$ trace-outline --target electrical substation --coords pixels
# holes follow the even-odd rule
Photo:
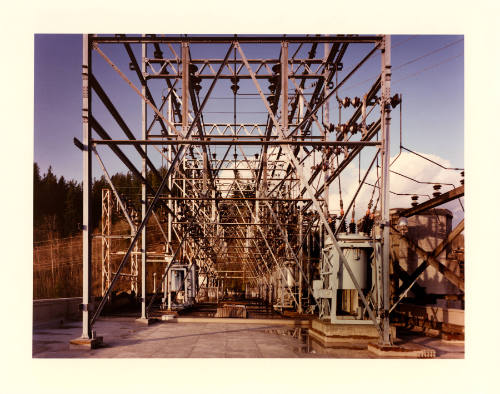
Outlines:
[[[121,301],[134,305],[128,325],[146,328],[202,323],[278,325],[296,337],[305,334],[326,349],[342,341],[378,357],[435,357],[435,352],[423,346],[409,346],[399,339],[399,329],[412,329],[415,335],[433,334],[440,338],[463,340],[464,276],[463,220],[453,229],[451,211],[440,206],[464,196],[463,169],[448,169],[462,174],[462,185],[431,184],[428,199],[408,193],[406,206],[390,207],[391,123],[398,123],[404,96],[391,88],[391,35],[255,35],[83,35],[82,94],[83,138],[73,141],[83,155],[83,291],[78,314],[81,320],[81,335],[69,341],[72,348],[87,347],[99,352],[104,343],[111,350],[119,329],[99,331],[100,320],[111,321]],[[368,64],[377,64],[369,89],[353,89],[347,97],[341,90]],[[123,188],[113,182],[109,162],[118,163],[141,182],[137,189]],[[127,94],[138,115],[138,123],[113,101]],[[98,172],[108,182],[97,202],[92,196],[92,182]],[[102,204],[101,223],[90,223],[93,205]]]

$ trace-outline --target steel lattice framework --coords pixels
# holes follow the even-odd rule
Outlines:
[[[132,267],[131,276],[140,277],[142,318],[148,318],[155,298],[170,268],[181,261],[198,268],[199,288],[209,289],[235,279],[255,289],[262,299],[273,300],[273,284],[283,280],[288,269],[298,281],[279,295],[281,305],[292,305],[299,311],[315,311],[317,302],[312,287],[311,234],[318,233],[320,246],[328,239],[334,246],[353,281],[368,315],[379,331],[382,344],[389,344],[389,182],[388,173],[391,94],[390,36],[164,36],[160,35],[124,36],[83,35],[83,142],[75,142],[83,151],[84,208],[83,213],[83,338],[90,338],[94,324],[126,266],[139,256],[141,269]],[[361,151],[371,147],[374,153],[371,163],[346,210],[341,206],[340,223],[345,223],[355,200],[376,160],[380,162],[380,217],[376,251],[379,271],[380,289],[376,302],[362,291],[337,241],[339,229],[331,226],[329,201],[332,184]],[[91,300],[91,255],[92,236],[90,232],[92,163],[95,156],[111,188],[103,196],[103,270],[102,300],[93,308]],[[97,60],[114,70],[119,79],[130,88],[130,94],[141,101],[141,131],[131,128],[112,100],[109,87],[93,72],[93,62]],[[135,206],[112,182],[100,151],[108,148],[142,184],[140,206]],[[112,199],[130,226],[130,242],[114,272],[109,266],[111,233],[109,214]],[[339,90],[371,57],[381,57],[380,73],[369,89],[353,99],[338,97]],[[163,262],[163,277],[148,291],[154,295],[147,300],[146,282],[148,262],[155,259]],[[259,98],[260,114],[248,122],[236,122],[246,113],[240,108],[245,94]],[[164,253],[150,252],[147,240],[147,223],[160,229],[165,245]],[[124,137],[113,138],[93,109],[96,104],[106,109]],[[349,69],[343,66],[350,49],[361,45],[367,51]],[[109,55],[111,47],[120,49],[127,58],[129,68],[125,69]],[[339,105],[339,117],[335,122],[328,106],[331,101]],[[207,109],[211,106],[226,111],[222,121]],[[222,84],[231,105],[222,104],[215,95],[222,95]],[[207,48],[198,59],[190,52],[195,48]],[[341,112],[351,106],[351,114],[341,123]],[[137,166],[130,157],[132,151],[141,158]],[[206,56],[213,52],[226,54],[218,57]],[[261,52],[267,56],[259,57],[261,47],[272,48]],[[252,93],[240,93],[240,88],[248,89]]]

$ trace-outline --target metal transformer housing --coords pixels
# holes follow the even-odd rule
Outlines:
[[[363,289],[369,288],[369,254],[372,247],[371,238],[360,234],[338,234],[338,243],[343,252],[354,275],[359,285]],[[347,270],[344,266],[335,248],[331,245],[325,248],[330,255],[330,260],[334,267],[338,267],[338,289],[347,290],[352,290],[356,288]]]

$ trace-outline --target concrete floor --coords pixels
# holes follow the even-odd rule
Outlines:
[[[109,317],[98,320],[94,327],[98,336],[103,336],[105,346],[99,349],[89,350],[85,348],[77,349],[69,349],[69,341],[81,336],[81,323],[77,322],[67,323],[59,327],[35,328],[33,332],[33,343],[32,354],[34,358],[379,358],[367,350],[351,348],[345,344],[336,348],[324,349],[305,335],[305,331],[270,324],[249,324],[162,322],[147,326],[136,323],[134,318],[124,317]],[[464,342],[452,343],[433,338],[406,334],[404,339],[436,350],[436,358],[464,358]]]

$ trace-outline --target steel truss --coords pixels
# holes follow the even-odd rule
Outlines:
[[[132,260],[131,276],[139,274],[133,259],[140,259],[141,317],[148,318],[162,289],[165,302],[170,268],[177,264],[198,269],[198,290],[216,288],[216,298],[223,296],[222,288],[242,286],[281,309],[291,306],[298,311],[318,312],[318,301],[312,288],[314,270],[318,268],[319,256],[313,256],[313,249],[321,249],[327,240],[337,251],[354,284],[367,314],[379,331],[382,344],[390,345],[389,324],[389,177],[390,83],[391,77],[390,36],[218,36],[109,36],[83,35],[83,142],[75,141],[83,152],[84,211],[83,216],[83,339],[92,338],[92,329],[126,265]],[[375,299],[360,287],[336,239],[338,231],[330,226],[332,184],[363,149],[375,149],[375,155],[357,191],[357,196],[377,157],[381,162],[380,206],[368,207],[381,212],[378,260],[381,288]],[[102,297],[94,307],[91,296],[91,202],[92,156],[97,158],[110,188],[103,196],[103,224]],[[110,98],[111,88],[92,70],[95,57],[113,70],[141,103],[141,131],[131,128]],[[141,183],[139,206],[135,206],[136,218],[126,203],[127,194],[113,185],[100,152],[108,148]],[[110,217],[112,196],[130,226],[130,242],[113,276],[109,266],[112,235]],[[381,58],[381,72],[369,90],[352,99],[339,97],[340,88],[377,52]],[[246,93],[238,93],[240,85],[260,99],[260,119],[255,122],[237,122],[237,103]],[[222,85],[231,82],[227,98],[233,101],[232,119],[214,120],[206,107],[213,104],[221,93]],[[112,135],[93,110],[95,96],[109,113],[124,136]],[[201,44],[225,52],[225,57],[197,58],[194,53]],[[348,67],[344,66],[352,45],[367,49],[361,60]],[[256,45],[274,47],[277,56],[257,58],[254,54]],[[154,228],[159,229],[164,247],[161,251],[148,241]],[[123,51],[127,66],[113,58],[110,45]],[[332,102],[339,105],[339,117],[335,121],[330,106]],[[127,145],[139,156],[139,166],[125,150]],[[342,122],[340,114],[353,107],[348,120]],[[341,221],[345,221],[356,195],[345,213],[341,210]]]

